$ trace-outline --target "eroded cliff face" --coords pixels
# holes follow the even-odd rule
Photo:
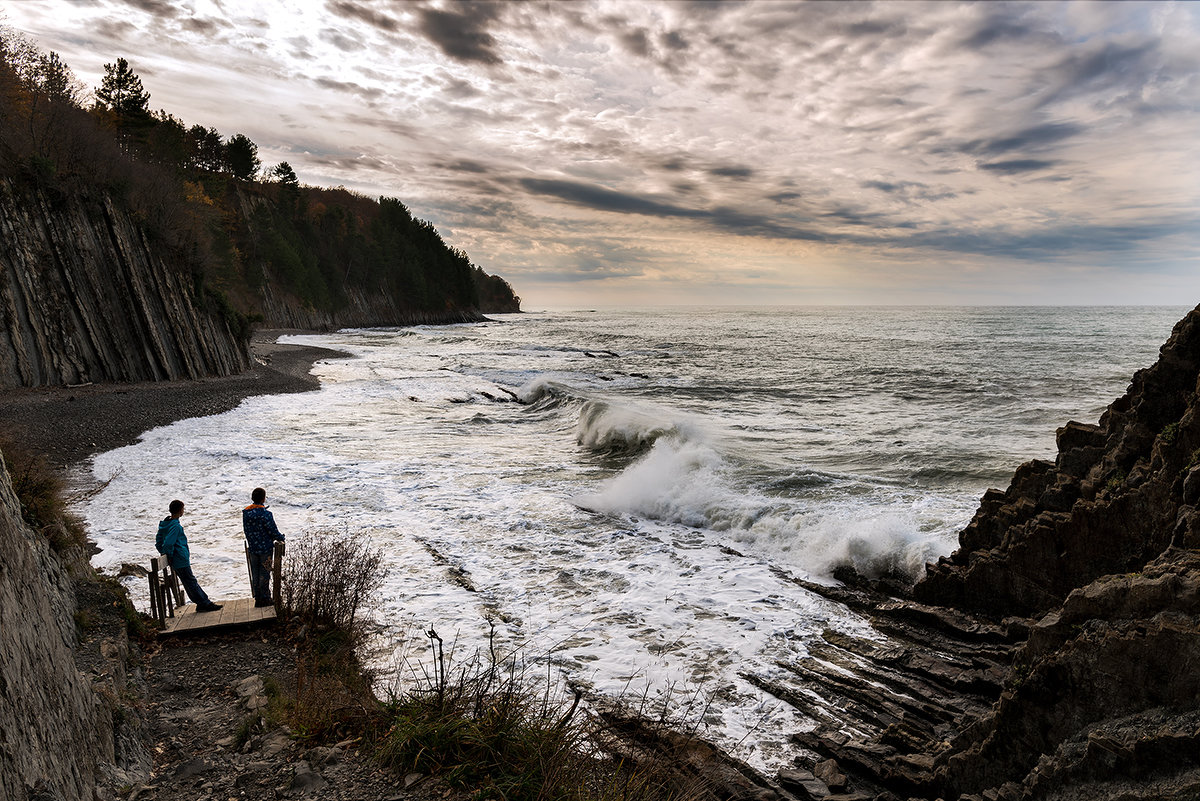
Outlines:
[[[49,549],[46,537],[26,527],[4,463],[0,459],[0,801],[24,801],[31,798],[92,799],[99,780],[128,781],[128,775],[117,763],[142,771],[131,763],[149,764],[133,736],[121,736],[119,721],[130,722],[126,710],[117,711],[127,688],[128,641],[122,629],[110,630],[90,644],[92,670],[81,672],[77,649],[75,588],[81,584]],[[79,570],[90,570],[83,561]]]
[[[801,797],[825,798],[836,790],[856,797],[985,800],[1200,799],[1200,462],[1200,307],[1178,323],[1154,366],[1136,373],[1126,394],[1112,403],[1097,425],[1069,422],[1058,430],[1056,462],[1033,461],[1019,467],[1007,491],[988,490],[956,553],[932,566],[910,600],[889,599],[863,587],[840,599],[860,610],[887,639],[883,643],[831,637],[811,650],[825,661],[804,666],[818,692],[845,712],[795,739],[813,753],[789,777]]]
[[[1057,431],[1058,456],[1054,463],[1035,460],[1019,467],[1007,491],[988,490],[972,523],[960,534],[960,549],[932,566],[914,593],[921,600],[980,611],[997,618],[1045,612],[1061,604],[1070,592],[1104,575],[1139,571],[1172,544],[1190,548],[1200,547],[1200,403],[1196,392],[1200,368],[1200,307],[1177,324],[1154,366],[1136,373],[1126,394],[1111,404],[1097,425],[1069,422]]]
[[[381,294],[372,295],[356,290],[348,292],[347,303],[336,311],[320,311],[290,295],[274,291],[269,283],[261,291],[261,311],[264,328],[289,328],[319,330],[334,330],[342,328],[379,327],[394,327],[414,325],[441,325],[484,321],[484,316],[474,311],[449,310],[444,312],[420,312],[401,308],[393,297]]]
[[[244,369],[248,361],[246,346],[220,311],[203,301],[188,270],[168,262],[161,248],[156,248],[132,218],[109,199],[52,194],[7,180],[0,180],[0,388],[106,381],[166,380],[230,374]]]

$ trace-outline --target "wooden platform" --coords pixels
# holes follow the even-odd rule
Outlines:
[[[275,606],[255,607],[253,598],[242,599],[222,600],[223,608],[213,612],[197,612],[194,604],[188,604],[174,609],[174,616],[165,619],[162,634],[188,633],[233,626],[273,622],[276,618]]]

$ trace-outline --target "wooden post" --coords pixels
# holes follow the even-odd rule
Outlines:
[[[166,556],[159,556],[152,559],[148,579],[151,602],[151,612],[164,626],[167,617],[174,617],[174,610],[177,605],[182,605],[182,594],[177,580]]]
[[[254,576],[253,568],[251,562],[253,557],[248,548],[248,542],[243,539],[243,543],[248,573],[248,579],[251,591],[251,597],[255,597]]]
[[[158,620],[160,624],[164,622],[165,616],[161,610],[161,605],[159,597],[158,578],[158,573],[152,569],[147,575],[149,588],[151,616]],[[155,567],[152,563],[151,568]]]
[[[274,545],[272,565],[272,595],[274,602],[275,611],[277,616],[281,615],[282,609],[281,586],[281,577],[283,557],[285,552],[285,542],[276,541]]]

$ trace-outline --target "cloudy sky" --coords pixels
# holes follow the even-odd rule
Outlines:
[[[509,278],[528,307],[677,303],[1200,303],[1200,3],[696,2],[408,2],[377,0],[4,0],[0,19],[61,54],[87,87],[98,86],[104,63],[126,56],[151,95],[151,107],[257,142],[265,165],[288,160],[303,182],[398,197],[486,269]]]

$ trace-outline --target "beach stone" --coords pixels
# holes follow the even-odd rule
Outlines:
[[[181,765],[175,772],[174,777],[176,781],[183,781],[197,776],[202,775],[212,769],[212,764],[204,758],[197,758]]]
[[[307,758],[311,765],[317,768],[335,764],[341,760],[342,752],[340,748],[319,746],[309,750],[307,754]]]
[[[322,776],[314,770],[307,761],[301,761],[295,766],[292,780],[289,785],[289,789],[303,793],[309,793],[317,791],[324,787],[326,783]]]
[[[811,772],[803,770],[785,768],[779,771],[778,780],[785,788],[797,794],[797,797],[806,801],[823,801],[830,795],[828,787]]]
[[[263,756],[268,758],[276,756],[286,750],[292,745],[292,741],[286,734],[281,731],[275,731],[266,736],[262,744],[262,752]]]
[[[835,759],[827,759],[820,762],[814,767],[813,772],[814,776],[824,782],[830,790],[839,791],[844,789],[847,785],[847,778],[845,774],[840,771],[838,764]]]

